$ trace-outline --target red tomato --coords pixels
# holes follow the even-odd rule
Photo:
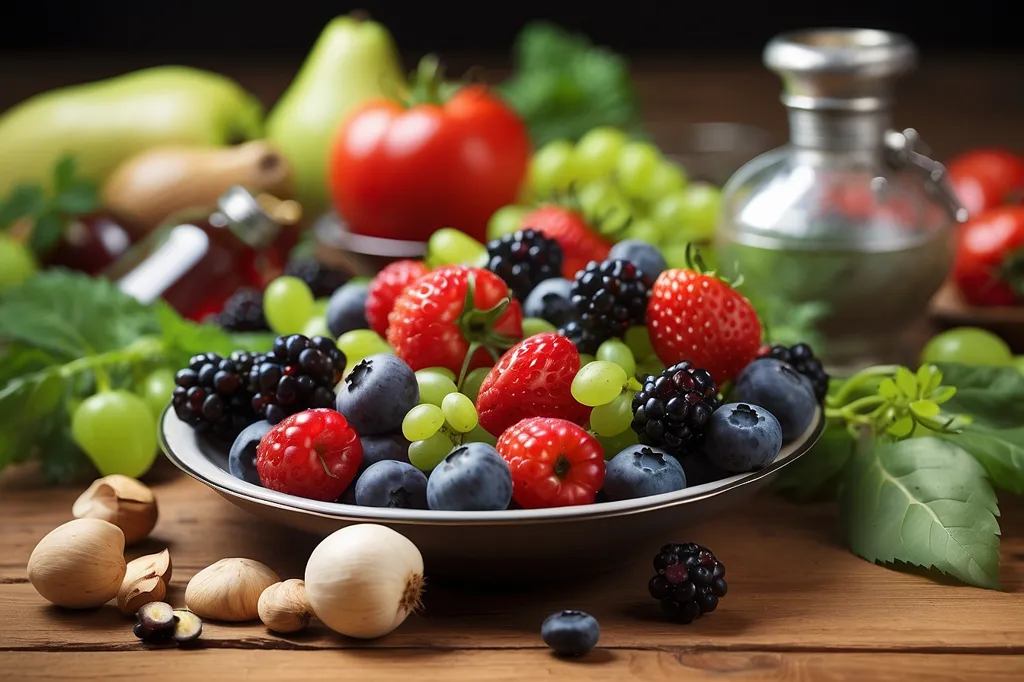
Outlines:
[[[956,157],[947,164],[951,184],[964,207],[972,217],[980,214],[989,209],[1009,202],[1018,203],[1023,196],[1014,196],[1024,192],[1024,158],[1010,152],[998,149],[978,149],[967,152]]]
[[[1017,304],[1021,299],[1020,292],[1024,292],[1024,206],[1001,206],[993,209],[965,223],[959,231],[956,258],[953,269],[953,280],[968,303],[979,306],[1005,306]]]
[[[483,242],[486,238],[486,224],[497,208],[515,203],[531,154],[527,127],[508,106],[480,85],[463,88],[444,104],[421,104],[409,108],[389,100],[371,102],[348,118],[336,134],[329,157],[328,182],[335,207],[354,233],[376,237],[426,241],[437,228],[454,227]]]

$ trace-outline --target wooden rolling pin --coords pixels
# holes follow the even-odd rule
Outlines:
[[[231,186],[240,185],[255,193],[266,192],[283,199],[292,197],[292,174],[290,165],[269,142],[253,141],[238,146],[217,148],[168,146],[152,148],[129,159],[119,166],[103,187],[101,197],[104,206],[114,214],[146,231],[152,230],[173,214],[186,209],[214,208],[219,197]]]

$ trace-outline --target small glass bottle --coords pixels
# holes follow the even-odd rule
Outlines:
[[[266,195],[254,196],[242,187],[232,187],[219,199],[217,211],[206,215],[182,215],[141,241],[103,275],[117,281],[118,287],[146,305],[162,298],[183,316],[199,321],[219,311],[228,297],[241,287],[262,289],[283,271],[290,250],[297,240],[298,206],[292,202],[281,202]]]
[[[818,327],[825,339],[824,360],[834,369],[851,368],[878,361],[890,361],[897,355],[900,333],[920,317],[945,278],[952,260],[952,227],[967,216],[946,181],[944,167],[930,158],[914,130],[890,131],[892,83],[916,64],[916,48],[905,36],[874,30],[848,29],[814,29],[780,35],[769,42],[763,55],[766,66],[780,75],[784,85],[782,100],[789,113],[790,144],[759,156],[737,171],[723,189],[723,208],[716,245],[720,264],[726,269],[735,264],[752,298],[772,298],[783,304],[822,303],[827,312]]]

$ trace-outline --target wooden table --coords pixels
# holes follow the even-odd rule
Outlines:
[[[66,612],[47,605],[26,581],[25,564],[34,544],[52,528],[70,518],[71,503],[85,486],[56,489],[32,488],[7,479],[0,489],[0,680],[78,679],[185,680],[519,680],[846,680],[1024,680],[1024,503],[1003,499],[1002,593],[955,586],[865,563],[845,550],[834,505],[793,506],[767,493],[715,522],[664,541],[695,541],[710,546],[727,565],[730,591],[718,612],[688,627],[665,623],[646,593],[650,556],[638,556],[631,568],[594,582],[569,582],[565,587],[484,592],[430,586],[423,614],[411,617],[397,632],[377,642],[361,643],[334,635],[318,624],[298,636],[276,637],[260,626],[207,624],[199,650],[148,650],[131,635],[131,623],[110,606],[91,612]],[[179,606],[189,577],[221,557],[249,557],[267,563],[284,577],[299,577],[316,539],[260,523],[203,486],[172,471],[166,464],[149,476],[161,506],[161,519],[150,541],[129,550],[129,558],[169,547],[175,567],[169,600]],[[976,144],[1001,144],[1024,152],[1024,89],[1018,75],[1024,63],[1018,58],[932,59],[901,89],[897,123],[918,127],[941,157]],[[636,69],[647,118],[656,123],[725,120],[759,124],[781,138],[786,120],[776,101],[778,82],[754,63],[710,62],[702,63],[650,63]],[[48,87],[103,77],[153,62],[0,58],[0,108]],[[601,647],[581,661],[554,659],[538,637],[543,617],[561,608],[583,608],[602,622]],[[271,103],[286,85],[295,65],[195,59],[194,64],[224,70]]]

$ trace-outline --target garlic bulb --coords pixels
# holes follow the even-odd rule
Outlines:
[[[306,596],[315,614],[330,628],[344,635],[357,638],[370,639],[383,636],[393,631],[419,606],[424,583],[422,555],[411,541],[390,528],[374,524],[358,524],[341,529],[324,539],[311,554],[305,573]]]
[[[124,535],[120,528],[101,519],[85,518],[68,522],[53,530],[38,543],[31,554],[27,568],[29,581],[42,597],[55,604],[67,608],[82,609],[98,607],[116,597],[126,572],[126,563],[123,555],[125,543]]]
[[[221,621],[238,622],[257,620],[259,616],[258,605],[260,596],[266,588],[281,581],[276,573],[260,562],[242,558],[229,558],[218,561],[199,572],[188,583],[185,594],[185,603],[187,608],[202,618]]]
[[[300,631],[308,625],[312,615],[311,608],[306,597],[305,586],[302,580],[291,579],[269,586],[260,596],[258,604],[259,615],[260,619],[267,628],[277,633],[291,633]]]

